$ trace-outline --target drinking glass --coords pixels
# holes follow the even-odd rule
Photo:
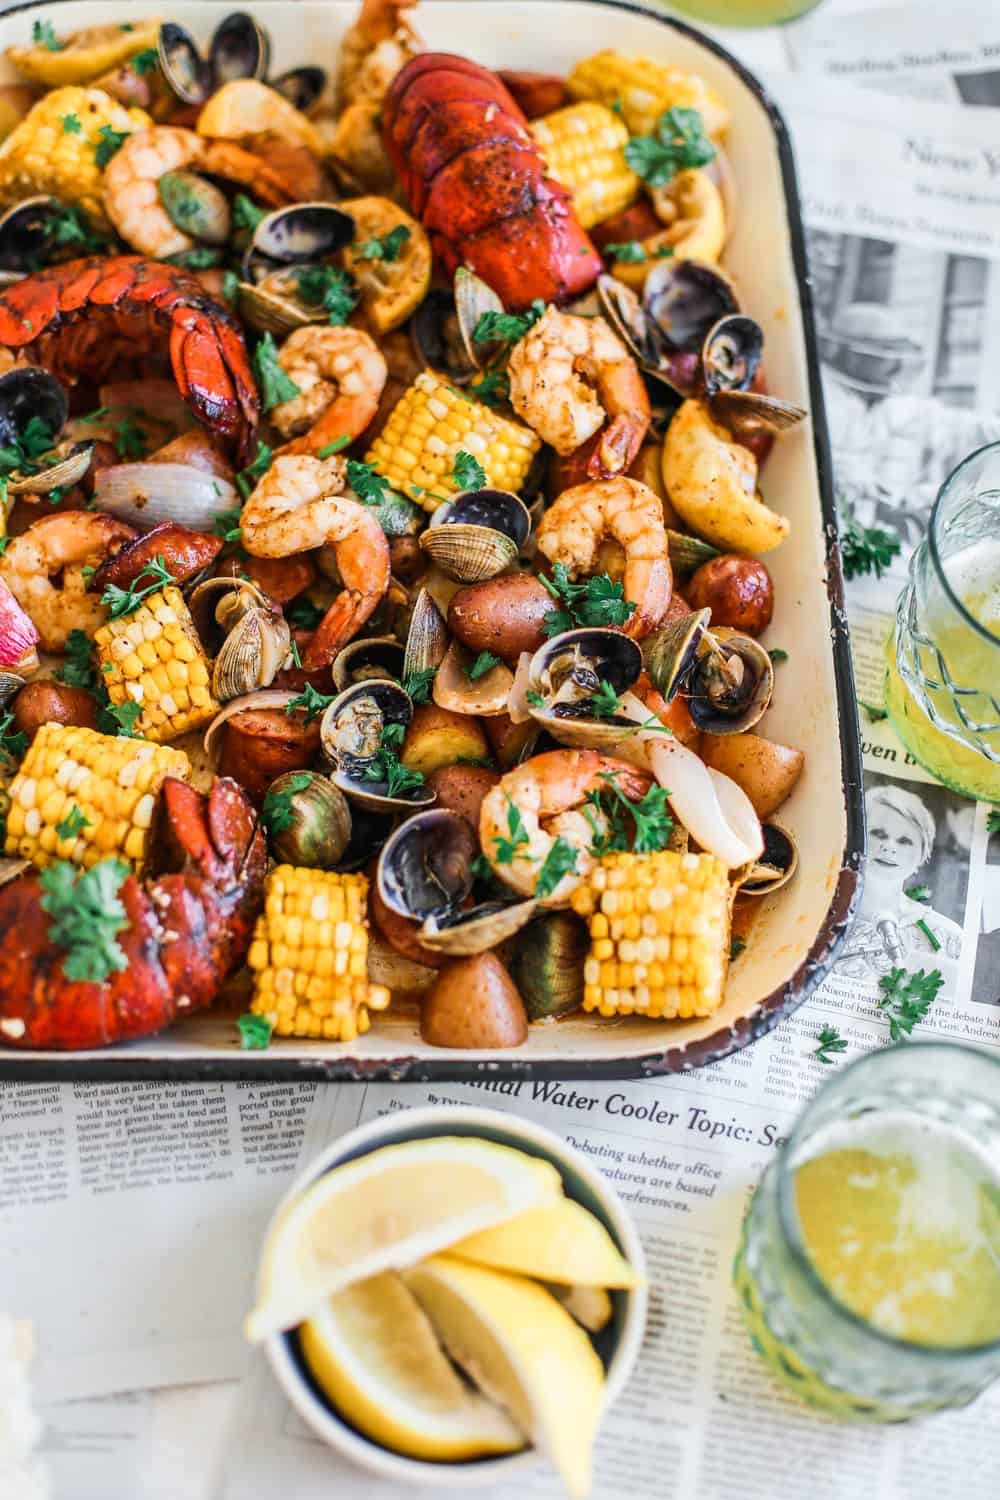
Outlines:
[[[901,1306],[938,1273],[938,1262],[907,1260],[905,1247],[880,1263],[870,1238],[871,1220],[835,1192],[821,1198],[823,1219],[810,1221],[833,1244],[849,1227],[846,1261],[853,1276],[886,1278],[860,1282],[877,1299],[870,1319],[849,1308],[820,1272],[804,1235],[795,1175],[805,1164],[829,1162],[831,1151],[855,1151],[865,1142],[890,1140],[929,1166],[927,1202],[900,1198],[925,1235],[946,1234],[949,1222],[940,1172],[942,1161],[960,1161],[958,1203],[975,1203],[990,1234],[982,1248],[990,1277],[975,1282],[984,1294],[988,1327],[1000,1329],[994,1278],[1000,1274],[1000,1064],[987,1053],[956,1044],[913,1042],[873,1052],[848,1066],[820,1090],[800,1118],[788,1142],[766,1172],[748,1210],[734,1267],[735,1284],[753,1343],[776,1376],[808,1402],[840,1417],[894,1423],[969,1402],[1000,1374],[1000,1336],[986,1342],[914,1341],[885,1331],[887,1296]],[[960,1269],[963,1240],[956,1230],[953,1268]],[[942,1330],[950,1333],[962,1308],[955,1308]],[[878,1196],[866,1204],[868,1213],[879,1210]],[[969,1182],[976,1185],[971,1199],[961,1197]],[[974,1298],[963,1305],[970,1314]]]
[[[910,754],[935,777],[962,794],[1000,803],[1000,443],[985,446],[965,459],[946,480],[935,502],[928,531],[911,558],[908,583],[898,599],[895,624],[887,645],[886,706],[897,733]]]
[[[769,25],[794,20],[815,8],[821,0],[671,0],[671,7],[695,19],[719,24],[744,27]]]

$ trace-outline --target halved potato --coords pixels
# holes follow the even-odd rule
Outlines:
[[[355,219],[356,241],[343,251],[344,267],[352,274],[361,290],[362,307],[375,334],[382,335],[401,325],[424,299],[430,284],[432,257],[428,236],[420,223],[388,198],[369,196],[342,201],[338,206]],[[387,239],[395,252],[387,256],[361,254],[375,240],[386,244]],[[400,245],[388,238],[400,227],[410,231]]]
[[[417,705],[406,734],[400,759],[408,770],[421,772],[425,777],[441,767],[457,763],[460,759],[483,760],[490,754],[484,731],[476,718],[447,710],[431,703]]]
[[[735,735],[717,736],[705,733],[702,737],[700,751],[705,764],[729,777],[746,793],[760,819],[766,820],[788,799],[802,771],[805,757],[801,750],[770,741],[758,735],[749,732]]]
[[[132,23],[98,25],[55,37],[57,47],[50,47],[41,42],[29,48],[11,47],[7,49],[7,57],[25,78],[48,87],[88,83],[140,52],[157,46],[160,21],[158,17]]]
[[[672,505],[686,527],[724,551],[764,553],[779,545],[789,532],[789,521],[765,505],[757,490],[757,460],[748,448],[735,441],[729,431],[714,421],[706,402],[691,399],[684,401],[670,423],[664,441],[662,459],[663,479]]]

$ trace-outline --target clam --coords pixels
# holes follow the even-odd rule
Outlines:
[[[715,323],[706,336],[702,348],[701,360],[703,386],[710,398],[722,391],[744,391],[751,385],[759,368],[764,342],[763,330],[755,320],[741,313],[725,315]]]
[[[327,83],[327,73],[323,68],[314,66],[303,66],[291,70],[270,81],[270,86],[287,99],[301,112],[307,113],[322,95]]]
[[[356,801],[349,802],[351,814],[351,833],[349,842],[338,864],[338,870],[345,873],[365,868],[384,846],[396,822],[396,811],[393,807],[387,811],[377,811]]]
[[[239,311],[241,318],[257,332],[270,333],[281,339],[296,329],[317,321],[326,322],[327,314],[321,305],[308,305],[298,297],[295,273],[287,270],[267,274],[260,283],[246,281],[239,284]]]
[[[589,950],[589,935],[586,922],[574,914],[563,911],[554,911],[533,918],[520,932],[508,956],[508,967],[531,1021],[549,1021],[578,1008],[583,1000],[583,966]]]
[[[404,648],[394,637],[382,636],[356,640],[346,645],[333,662],[332,675],[334,686],[340,691],[358,682],[382,679],[401,681],[403,676]]]
[[[25,684],[25,678],[17,673],[8,669],[0,668],[0,707],[5,707],[16,695]]]
[[[38,471],[14,470],[7,477],[7,492],[11,494],[37,495],[50,494],[57,489],[68,488],[79,482],[89,468],[94,446],[94,442],[69,440],[55,445],[47,454],[44,467],[30,466]]]
[[[427,589],[422,587],[417,596],[412,612],[404,652],[403,677],[404,681],[415,675],[436,670],[442,661],[448,649],[449,639],[445,620]]]
[[[351,809],[342,792],[326,777],[317,772],[299,771],[280,775],[268,788],[268,796],[281,795],[288,803],[290,819],[282,828],[270,830],[269,845],[274,858],[293,865],[328,870],[337,867],[349,846],[352,830]]]
[[[321,740],[324,752],[333,767],[331,779],[349,798],[375,810],[406,809],[428,805],[435,795],[421,783],[398,785],[400,775],[394,763],[413,712],[412,700],[400,685],[385,678],[359,682],[343,690],[325,709],[321,723]]]
[[[243,265],[243,281],[255,284],[280,267],[320,261],[352,242],[355,236],[355,220],[332,203],[319,201],[299,203],[277,209],[264,217],[255,228]]]
[[[188,32],[177,23],[167,22],[161,24],[158,36],[158,58],[160,70],[171,91],[183,102],[190,105],[200,105],[206,102],[212,90],[211,70],[208,63],[202,58],[195,42]]]
[[[721,632],[707,633],[699,648],[699,653],[684,683],[691,716],[698,728],[716,735],[736,734],[752,728],[762,717],[770,703],[773,691],[774,667],[768,652],[755,639],[734,633],[724,636]]]
[[[502,314],[506,311],[503,302],[490,286],[467,267],[459,267],[455,273],[453,286],[457,323],[463,345],[470,361],[476,369],[487,369],[504,350],[508,341],[502,338],[475,337],[482,317],[486,314]]]
[[[513,674],[505,664],[498,661],[483,671],[475,673],[477,656],[455,640],[449,647],[437,670],[433,685],[433,699],[437,706],[450,712],[487,717],[495,717],[506,712],[514,681]]]
[[[232,216],[228,198],[222,190],[207,179],[193,172],[181,170],[164,173],[158,180],[156,185],[160,202],[174,225],[184,233],[211,246],[223,246],[229,241],[232,225]]]
[[[37,195],[18,202],[0,216],[0,269],[20,276],[34,271],[49,260],[54,240],[54,222],[59,210],[58,201],[47,195]]]
[[[668,703],[672,701],[682,683],[694,666],[711,617],[710,609],[704,608],[670,622],[645,638],[642,644],[642,653],[644,665],[655,687]]]
[[[436,509],[428,527],[420,538],[420,544],[445,575],[461,583],[473,583],[495,577],[514,562],[531,529],[531,519],[527,508],[517,495],[503,490],[486,488],[461,492]]]
[[[475,333],[483,313],[504,313],[504,305],[494,291],[470,270],[461,266],[456,272],[452,290],[433,289],[417,309],[410,322],[411,339],[421,363],[448,376],[454,382],[464,384],[493,361],[506,348],[503,340],[476,340]]]
[[[797,844],[789,832],[777,824],[765,823],[763,827],[764,841],[764,851],[739,885],[739,895],[764,896],[777,890],[789,882],[796,872],[799,860]]]
[[[529,710],[537,723],[561,745],[586,748],[604,748],[614,745],[635,731],[634,721],[619,713],[609,690],[618,698],[632,687],[643,669],[642,652],[635,641],[619,632],[601,628],[579,628],[554,637],[536,651],[528,669],[527,686]]]
[[[749,390],[720,390],[711,400],[712,413],[739,439],[765,433],[776,436],[803,421],[808,414],[805,409],[762,392]]]
[[[701,353],[707,336],[720,319],[740,311],[731,283],[718,267],[690,259],[679,261],[664,258],[649,271],[643,290],[643,308],[671,349]]]
[[[68,400],[64,388],[53,375],[35,366],[27,366],[13,369],[0,377],[0,445],[11,446],[19,444],[33,418],[37,418],[54,440],[63,427],[68,415]]]
[[[191,594],[189,604],[198,633],[210,654],[221,633],[223,637],[215,654],[212,678],[212,691],[217,700],[224,703],[269,686],[287,659],[290,645],[290,628],[281,610],[275,606],[249,581],[215,577],[200,583]]]
[[[509,903],[491,901],[469,909],[462,909],[473,885],[472,865],[479,851],[478,840],[469,822],[458,814],[447,809],[435,809],[406,820],[388,840],[379,858],[376,877],[379,894],[387,906],[398,914],[422,924],[417,935],[422,945],[455,957],[487,951],[514,934],[533,914],[538,904],[532,900]]]
[[[215,88],[229,81],[242,78],[265,79],[270,61],[270,39],[264,28],[247,13],[235,12],[224,18],[217,27],[210,44],[208,62]]]

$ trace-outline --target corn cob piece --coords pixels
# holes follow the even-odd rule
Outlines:
[[[40,727],[9,787],[10,802],[6,824],[5,854],[28,859],[39,868],[60,859],[88,868],[111,855],[119,855],[139,871],[146,860],[159,790],[167,776],[189,781],[192,769],[185,753],[130,738],[109,736],[87,728],[49,723]]]
[[[583,100],[532,122],[530,128],[553,178],[571,191],[576,215],[583,228],[587,229],[627,208],[638,195],[641,180],[627,165],[622,150],[630,134],[622,119],[604,104],[591,100]]]
[[[258,919],[247,961],[256,978],[250,1012],[269,1018],[277,1035],[350,1041],[369,1029],[369,1011],[386,1009],[391,995],[385,987],[369,983],[367,973],[368,930],[366,912],[368,881],[360,874],[345,875],[282,864],[273,869],[266,881],[264,913]]]
[[[634,1014],[663,1019],[712,1016],[722,1002],[729,957],[730,935],[730,886],[726,867],[713,855],[663,851],[646,855],[615,853],[605,855],[571,896],[573,909],[588,920],[591,944],[584,966],[583,1009],[606,1016]]]
[[[122,64],[139,52],[157,48],[159,20],[155,18],[137,22],[127,28],[113,23],[86,28],[57,37],[57,45],[52,48],[41,41],[30,48],[13,47],[7,48],[7,56],[24,78],[48,88],[89,83]]]
[[[133,727],[136,734],[157,742],[168,742],[212,719],[220,708],[210,692],[210,668],[201,647],[188,608],[178,588],[169,586],[146,596],[132,614],[110,621],[96,630],[94,639],[106,689],[113,705],[136,701],[142,710]]]
[[[692,108],[701,112],[706,132],[714,138],[725,132],[729,121],[728,111],[721,97],[701,77],[643,56],[627,57],[613,50],[605,50],[576,64],[567,78],[568,91],[574,99],[596,99],[609,106],[620,107],[622,118],[632,136],[652,133],[662,113],[673,107]]]
[[[103,169],[97,165],[96,150],[102,144],[101,127],[126,134],[152,126],[152,120],[143,110],[123,107],[101,89],[70,86],[53,91],[38,102],[0,146],[0,206],[6,206],[36,194],[51,194],[66,203],[78,204],[97,228],[111,228],[103,206]],[[67,120],[79,122],[79,131],[64,128]]]
[[[464,449],[485,469],[487,485],[517,493],[523,484],[541,440],[528,428],[461,394],[429,371],[422,372],[399,400],[365,458],[391,485],[432,512],[461,487],[452,478],[456,454]]]

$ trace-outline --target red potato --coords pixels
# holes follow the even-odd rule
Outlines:
[[[431,1046],[468,1049],[506,1048],[520,1045],[528,1035],[528,1024],[523,1002],[509,974],[495,954],[488,952],[448,961],[421,1004],[421,1038]]]
[[[97,703],[93,696],[83,689],[69,686],[51,679],[29,682],[17,693],[12,705],[14,731],[26,733],[29,743],[43,724],[50,723],[97,728]]]
[[[417,936],[420,924],[393,911],[382,900],[373,876],[370,884],[369,905],[372,922],[386,942],[398,954],[416,963],[439,970],[447,961],[446,956],[423,947]]]
[[[449,605],[447,622],[450,633],[474,653],[489,651],[515,667],[519,656],[524,651],[534,652],[546,639],[542,626],[544,619],[555,607],[551,597],[536,577],[527,573],[505,575],[463,587],[454,594]]]
[[[474,829],[479,827],[479,814],[482,803],[487,793],[500,779],[499,774],[487,767],[454,764],[440,767],[426,777],[426,785],[437,794],[437,807],[446,808],[463,816]]]
[[[219,767],[219,775],[233,777],[254,801],[260,803],[272,781],[285,772],[307,769],[315,758],[320,748],[320,728],[318,718],[306,726],[299,717],[286,715],[281,709],[247,709],[233,715],[220,729],[222,744]]]
[[[518,106],[529,120],[538,118],[562,108],[570,102],[565,80],[560,76],[534,71],[499,70],[499,76],[510,92]]]
[[[757,636],[766,629],[772,618],[774,602],[773,582],[766,566],[756,558],[731,554],[723,554],[702,564],[692,575],[686,587],[687,598],[692,609],[711,608],[711,626],[731,627],[748,635]]]
[[[514,724],[507,713],[497,716],[492,716],[482,722],[495,758],[502,771],[507,771],[520,762],[529,747],[539,734],[539,726],[533,719],[521,724]]]
[[[736,735],[718,736],[703,734],[699,752],[706,765],[730,777],[746,793],[760,819],[766,820],[787,800],[801,775],[805,758],[801,750],[767,740],[761,736],[749,732]]]

